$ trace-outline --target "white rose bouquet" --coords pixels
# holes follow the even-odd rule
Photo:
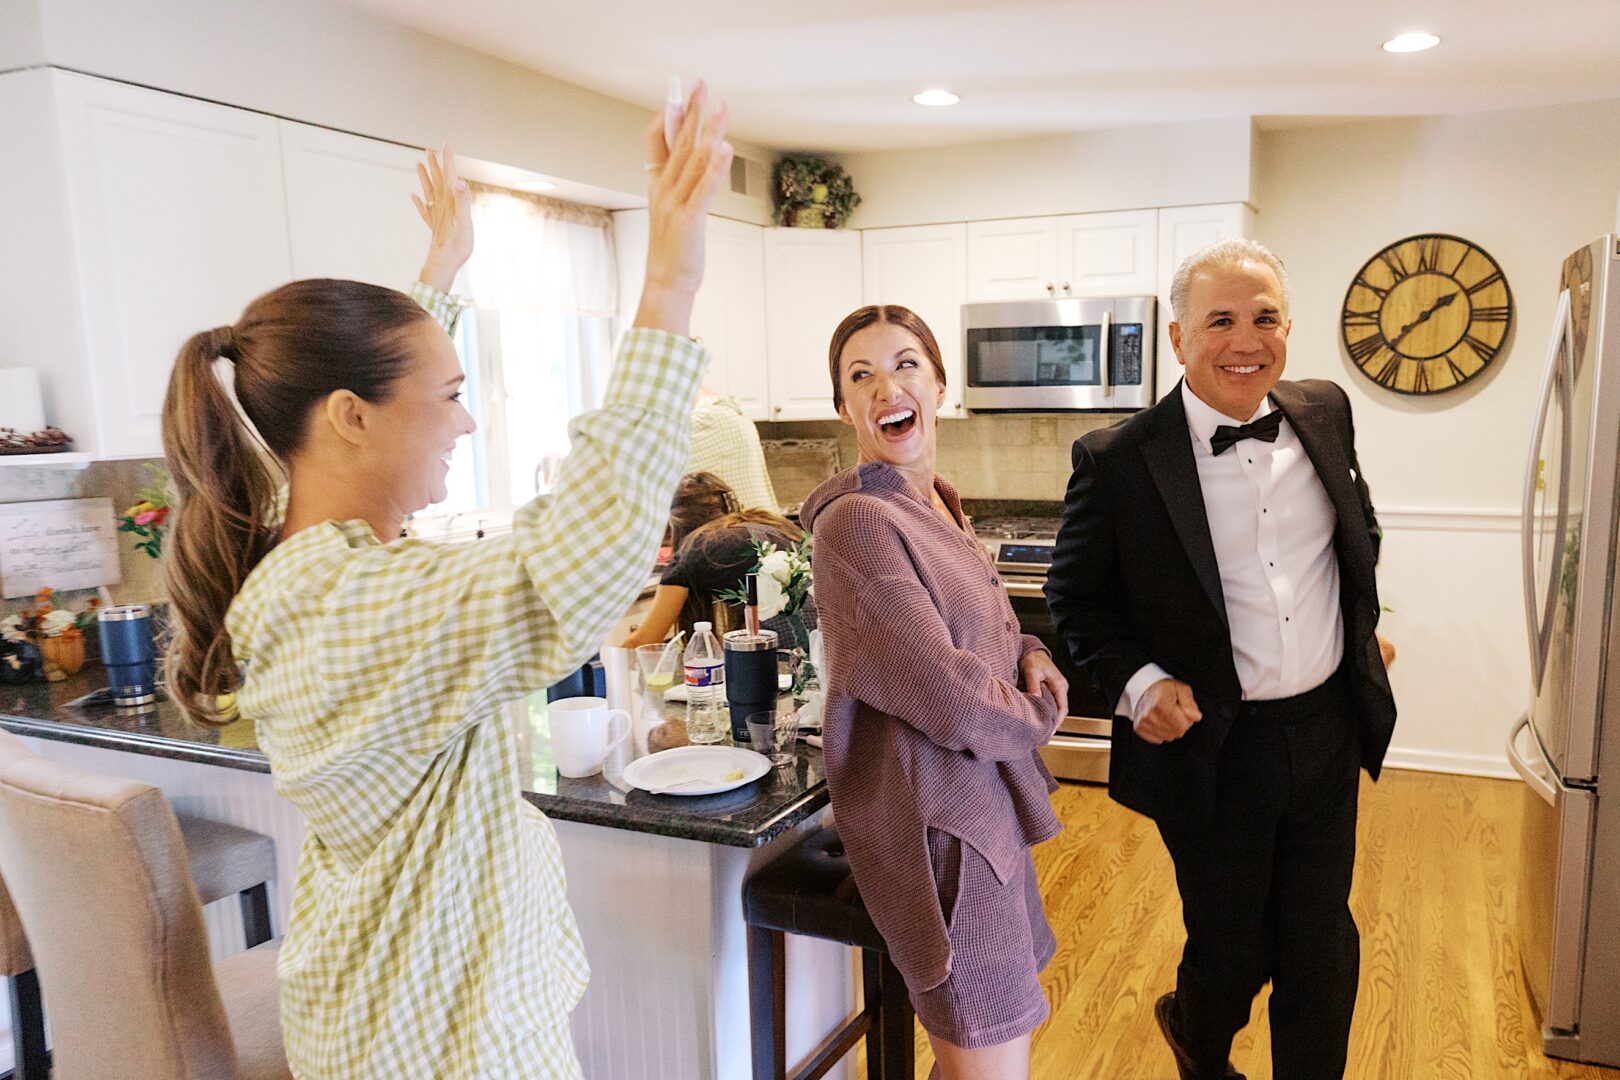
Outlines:
[[[801,701],[820,684],[814,666],[807,660],[810,648],[809,633],[803,619],[802,609],[806,599],[813,595],[810,537],[806,536],[793,546],[783,549],[768,541],[754,540],[753,545],[757,558],[751,573],[757,574],[759,617],[764,620],[780,616],[789,624],[800,658],[794,681],[794,697]],[[746,583],[740,581],[737,587],[717,593],[719,598],[732,603],[747,604]]]
[[[808,647],[801,632],[802,620],[799,613],[805,601],[812,593],[810,538],[806,537],[790,548],[780,549],[772,542],[761,540],[752,541],[757,561],[750,572],[758,576],[759,617],[763,620],[783,615],[793,627],[802,647]],[[746,585],[740,581],[737,586],[718,593],[719,598],[734,603],[747,604]]]

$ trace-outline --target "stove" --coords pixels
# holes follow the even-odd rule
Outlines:
[[[1069,712],[1041,754],[1054,775],[1064,779],[1106,783],[1113,710],[1076,671],[1066,647],[1057,634],[1045,601],[1044,588],[1054,549],[1060,519],[1050,516],[995,516],[972,521],[975,533],[994,561],[1023,632],[1039,637],[1069,681]]]

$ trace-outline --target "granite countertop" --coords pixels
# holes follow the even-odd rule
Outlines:
[[[258,748],[252,721],[242,720],[222,728],[205,728],[192,724],[166,699],[147,709],[118,709],[108,701],[96,704],[73,704],[77,700],[107,686],[103,668],[93,661],[65,681],[54,683],[0,684],[0,728],[22,735],[265,773],[271,771],[264,755]]]
[[[829,804],[820,750],[800,742],[795,762],[733,791],[709,796],[656,796],[630,787],[610,768],[608,777],[561,778],[555,770],[541,695],[530,708],[528,755],[531,775],[524,780],[525,798],[554,819],[739,847],[760,847]],[[63,682],[0,686],[0,727],[15,734],[268,774],[269,763],[258,747],[252,722],[244,719],[218,729],[194,726],[167,700],[148,710],[122,710],[109,703],[73,703],[106,685],[103,669],[93,662]],[[665,715],[678,716],[672,707]]]

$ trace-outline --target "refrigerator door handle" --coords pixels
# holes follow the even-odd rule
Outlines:
[[[1507,743],[1507,757],[1515,771],[1535,793],[1551,806],[1557,806],[1557,785],[1550,775],[1550,771],[1531,725],[1530,716],[1527,712],[1515,723],[1508,736]],[[1534,761],[1520,749],[1521,736],[1528,734],[1533,749]]]
[[[1539,392],[1525,475],[1521,523],[1523,582],[1533,686],[1540,693],[1548,641],[1543,619],[1537,609],[1534,536],[1535,524],[1535,499],[1545,423],[1558,370],[1559,351],[1568,336],[1570,313],[1570,292],[1566,289],[1561,291],[1554,317],[1554,326]],[[1556,528],[1551,577],[1548,584],[1549,600],[1555,594],[1562,555],[1564,526],[1561,519]],[[1561,509],[1568,492],[1559,491]],[[1552,612],[1550,603],[1545,622],[1550,622]],[[1568,447],[1560,447],[1561,452],[1568,453]]]

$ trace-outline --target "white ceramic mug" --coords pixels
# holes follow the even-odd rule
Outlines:
[[[599,697],[573,697],[551,701],[547,706],[554,755],[559,775],[569,778],[587,777],[600,772],[608,754],[630,735],[631,719],[627,711],[609,708],[606,699]],[[618,734],[612,734],[617,724]]]

